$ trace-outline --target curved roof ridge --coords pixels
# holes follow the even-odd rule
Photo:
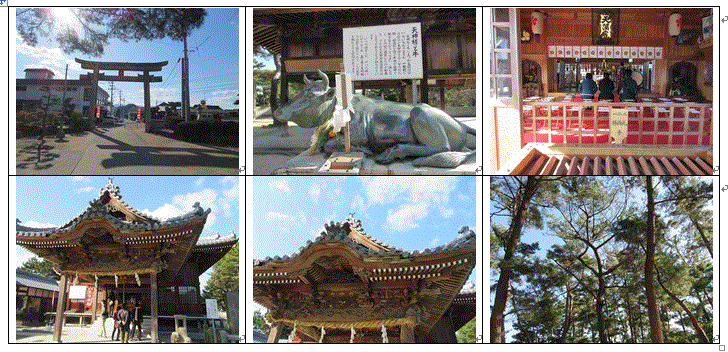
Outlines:
[[[282,261],[293,260],[312,246],[320,243],[331,242],[339,242],[348,245],[357,253],[365,257],[388,257],[407,258],[435,254],[450,251],[469,246],[475,246],[475,233],[467,226],[463,226],[458,232],[460,236],[446,244],[437,247],[411,251],[393,247],[388,244],[376,239],[369,235],[363,230],[360,220],[353,218],[351,213],[345,220],[340,222],[335,223],[331,221],[328,223],[324,224],[324,229],[314,241],[309,240],[294,253],[281,257],[277,255],[273,257],[269,256],[261,260],[254,260],[254,266],[260,266],[272,261]]]

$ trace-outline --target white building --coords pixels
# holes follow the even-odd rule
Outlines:
[[[91,85],[80,81],[71,79],[66,80],[62,79],[54,79],[54,73],[48,69],[42,68],[29,68],[25,70],[25,79],[16,78],[16,110],[32,111],[41,108],[41,103],[46,101],[48,93],[41,90],[41,87],[47,86],[51,89],[50,91],[53,97],[57,98],[60,103],[52,105],[48,111],[62,111],[64,94],[63,90],[65,85],[65,100],[69,106],[72,106],[74,111],[85,114],[90,105],[91,97]],[[109,94],[99,86],[96,99],[96,104],[108,109],[108,102]]]

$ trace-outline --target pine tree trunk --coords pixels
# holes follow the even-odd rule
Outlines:
[[[682,300],[681,300],[665,286],[660,277],[659,271],[655,268],[657,274],[657,278],[658,282],[662,288],[668,295],[671,298],[679,305],[688,316],[691,323],[702,343],[710,343],[711,341],[709,340],[707,335],[700,325],[695,317]]]
[[[646,176],[647,206],[648,213],[646,237],[646,254],[644,270],[645,274],[645,293],[647,301],[648,315],[650,326],[650,338],[652,343],[663,343],[662,327],[654,283],[654,258],[656,247],[655,224],[655,208],[654,193],[651,176]]]
[[[566,339],[568,333],[571,326],[573,304],[570,287],[567,281],[566,288],[566,297],[565,310],[564,323],[562,329],[562,333],[558,343],[564,343]]]
[[[491,313],[490,326],[490,333],[491,343],[505,343],[505,334],[504,319],[505,311],[510,295],[510,280],[513,273],[512,268],[510,263],[513,258],[520,240],[521,232],[530,203],[531,199],[535,194],[538,187],[539,180],[534,176],[528,176],[525,184],[518,191],[513,201],[512,212],[513,216],[511,222],[507,235],[507,242],[504,246],[504,256],[501,262],[501,270],[496,287],[496,292]]]

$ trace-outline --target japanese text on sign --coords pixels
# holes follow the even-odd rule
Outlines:
[[[389,79],[417,79],[423,77],[422,38],[420,23],[408,23],[391,25],[349,28],[343,29],[343,47],[344,65],[347,72],[355,81]]]

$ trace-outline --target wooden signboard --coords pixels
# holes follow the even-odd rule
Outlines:
[[[621,144],[624,139],[626,138],[628,130],[628,109],[619,109],[611,108],[610,111],[610,119],[609,123],[610,129],[610,137],[614,138],[615,144]]]

